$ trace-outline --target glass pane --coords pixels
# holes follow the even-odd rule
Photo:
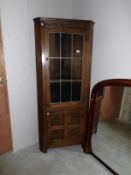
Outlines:
[[[60,59],[50,59],[50,67],[49,65],[50,69],[50,78],[51,80],[58,79],[56,80],[60,79]]]
[[[69,79],[67,80],[71,79],[71,59],[62,59],[61,62],[61,79]]]
[[[81,80],[82,68],[82,55],[83,41],[83,37],[82,35],[58,33],[50,33],[49,36],[49,57],[55,57],[54,59],[50,58],[50,63],[49,67],[50,79],[51,83],[50,84],[50,99],[51,103],[58,103],[63,102],[78,101],[80,100],[81,90],[81,81],[77,80]],[[64,58],[67,57],[69,58]],[[73,81],[76,80],[78,81]]]
[[[72,82],[72,101],[80,101],[81,91],[81,82]]]
[[[50,33],[49,36],[49,57],[60,57],[60,34]]]
[[[71,99],[71,83],[69,82],[62,82],[61,85],[61,102],[64,102],[72,100]]]
[[[72,62],[72,79],[74,79],[77,80],[75,79],[80,80],[81,78],[82,64],[82,63],[81,59],[73,59]]]
[[[61,34],[61,56],[64,57],[71,57],[71,35],[69,34]]]
[[[55,82],[51,83],[50,84],[50,95],[51,103],[53,103],[60,102],[60,83],[55,83],[57,82],[53,83]]]
[[[52,140],[57,140],[64,139],[64,130],[55,130],[51,132]]]
[[[64,116],[62,115],[58,116],[52,116],[51,119],[51,126],[64,125]]]
[[[82,56],[83,40],[83,36],[81,35],[73,35],[73,57],[75,57],[79,58],[77,57],[81,58]]]

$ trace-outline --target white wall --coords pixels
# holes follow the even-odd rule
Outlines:
[[[92,86],[97,82],[104,79],[113,78],[131,78],[131,1],[129,0],[73,0],[73,10],[72,15],[73,13],[73,18],[77,18],[93,20],[95,22],[94,31],[93,57],[92,68]]]
[[[38,142],[37,113],[37,106],[36,83],[35,60],[34,33],[33,18],[40,16],[60,17],[71,18],[72,16],[72,0],[2,0],[0,5],[2,25],[4,42],[5,59],[8,84],[9,99],[12,130],[13,140],[13,145],[14,151],[35,143]]]
[[[92,85],[100,80],[108,78],[131,78],[131,19],[131,1],[129,0],[83,0],[73,0],[73,7],[72,4],[72,0],[0,0],[0,6],[2,23],[4,42],[5,58],[7,75],[10,107],[12,130],[14,151],[38,142],[37,125],[37,111],[36,88],[35,60],[34,37],[34,27],[32,18],[40,16],[59,17],[71,18],[73,13],[73,18],[92,19],[95,23],[93,51],[92,78]]]

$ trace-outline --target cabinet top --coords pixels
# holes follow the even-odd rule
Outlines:
[[[48,29],[48,31],[55,32],[63,32],[83,34],[90,35],[92,32],[92,30],[94,23],[95,22],[87,20],[73,19],[69,19],[55,18],[39,17],[40,18],[35,18],[34,21],[35,25],[40,25],[44,27],[46,29]]]
[[[90,20],[75,19],[71,19],[61,18],[54,18],[42,17],[38,17],[33,19],[35,20],[33,21],[38,21],[39,20],[41,22],[45,23],[45,24],[49,22],[58,22],[56,21],[61,22],[67,22],[80,23],[90,23],[94,24],[94,22]]]

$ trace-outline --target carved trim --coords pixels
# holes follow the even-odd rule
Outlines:
[[[57,30],[67,29],[78,30],[82,31],[82,33],[86,34],[90,34],[91,32],[91,28],[93,27],[91,27],[94,23],[95,22],[84,20],[73,20],[69,19],[71,20],[52,18],[40,18],[41,24],[41,26],[44,26],[44,28],[53,29],[51,30],[56,29],[56,30],[59,29]],[[79,25],[79,29],[78,27]]]
[[[45,21],[41,23],[43,27],[44,26],[46,28],[53,28],[57,29],[61,29],[65,26],[62,26],[62,24],[56,23],[48,23]]]

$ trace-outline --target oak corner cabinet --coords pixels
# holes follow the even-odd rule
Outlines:
[[[46,153],[48,148],[55,147],[70,145],[81,144],[83,141],[85,133],[86,114],[88,110],[89,101],[90,79],[91,53],[92,44],[93,22],[85,20],[64,19],[48,18],[34,18],[35,34],[36,56],[37,81],[38,99],[39,136],[39,140],[40,150]]]

